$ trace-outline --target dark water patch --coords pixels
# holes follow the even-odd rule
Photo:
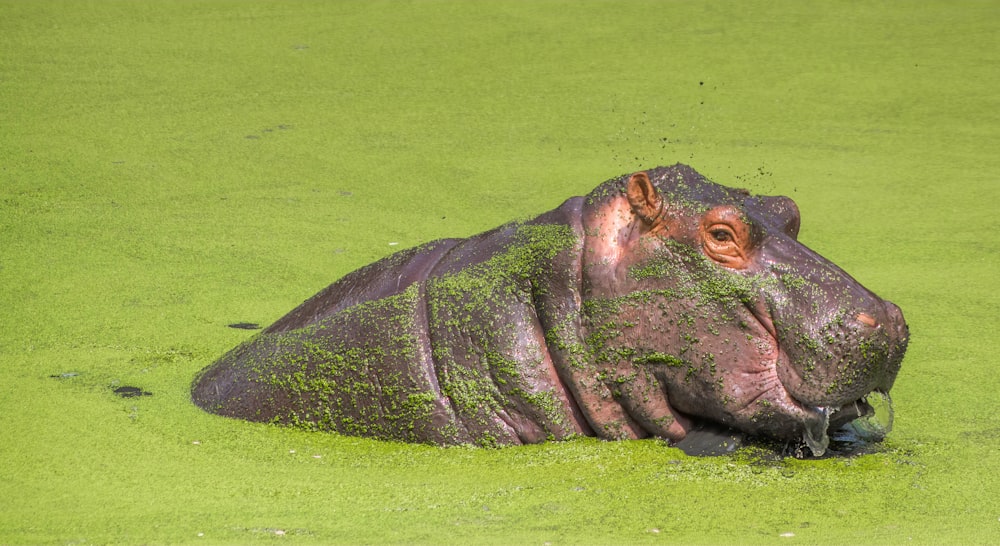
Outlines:
[[[804,440],[790,441],[780,440],[769,437],[745,434],[735,430],[715,425],[700,425],[682,441],[672,445],[684,451],[687,455],[715,457],[722,456],[731,456],[741,460],[751,454],[751,459],[773,463],[790,458],[807,460],[852,457],[884,451],[882,441],[857,435],[850,429],[840,429],[830,432],[830,442],[823,455],[817,456]]]
[[[837,430],[829,431],[830,443],[822,455],[816,455],[805,441],[786,442],[782,443],[761,439],[759,444],[774,450],[783,456],[799,459],[822,459],[844,457],[852,457],[870,454],[881,451],[881,438],[876,439],[859,434],[853,429],[846,426]]]
[[[960,437],[978,443],[989,441],[995,442],[1000,440],[1000,427],[993,427],[980,430],[970,431],[966,431],[959,434]]]
[[[131,398],[145,396],[152,396],[152,393],[144,390],[138,387],[130,386],[121,386],[116,388],[115,388],[113,392],[123,398]]]
[[[266,127],[259,131],[260,134],[255,133],[246,135],[245,137],[246,139],[255,140],[261,139],[261,134],[274,133],[276,130],[281,131],[291,130],[295,126],[288,124],[279,124],[273,127]]]
[[[746,440],[744,434],[728,427],[707,422],[700,424],[686,434],[684,439],[674,445],[688,455],[697,456],[717,456],[729,454],[733,452],[744,444]]]
[[[805,441],[784,441],[762,436],[749,435],[719,424],[705,422],[697,425],[683,440],[671,445],[682,450],[688,455],[713,457],[731,455],[744,458],[751,451],[756,459],[778,461],[786,458],[807,459],[821,459],[864,455],[880,451],[881,437],[876,438],[861,433],[854,427],[846,426],[830,431],[830,443],[823,455],[816,457]]]
[[[236,329],[253,330],[257,330],[263,328],[259,324],[255,323],[245,322],[239,322],[237,323],[233,323],[228,325],[228,327]]]

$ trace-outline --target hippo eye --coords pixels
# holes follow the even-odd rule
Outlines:
[[[734,241],[734,235],[729,229],[725,228],[717,228],[710,231],[712,238],[721,243],[728,243]]]
[[[701,232],[702,248],[707,257],[724,266],[735,269],[743,269],[749,266],[752,243],[750,227],[743,218],[742,211],[731,206],[719,206],[707,212],[702,219]]]

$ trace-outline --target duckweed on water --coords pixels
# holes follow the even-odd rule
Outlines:
[[[990,410],[1000,388],[996,358],[998,246],[982,234],[993,233],[1000,167],[996,146],[996,6],[989,1],[930,1],[908,11],[890,3],[696,2],[578,3],[569,11],[562,2],[254,3],[0,2],[0,119],[0,434],[0,543],[330,544],[335,543],[630,543],[989,544],[1000,534],[1000,419]],[[789,194],[804,213],[801,239],[904,308],[915,338],[893,392],[897,423],[876,454],[813,460],[725,457],[697,460],[655,441],[605,442],[587,439],[502,450],[434,447],[377,441],[218,418],[196,408],[188,398],[192,375],[251,334],[227,324],[270,324],[294,304],[346,272],[385,255],[387,240],[406,244],[481,231],[516,217],[531,217],[613,175],[677,161],[693,164],[716,181],[748,180],[755,192]],[[155,395],[122,400],[108,385],[136,385]],[[545,332],[568,351],[586,351],[567,342],[568,323]],[[635,32],[667,20],[669,31]],[[424,400],[402,398],[417,411]]]

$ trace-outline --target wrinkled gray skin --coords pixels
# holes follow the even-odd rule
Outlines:
[[[725,430],[807,443],[817,456],[827,448],[827,432],[871,412],[865,396],[889,391],[899,370],[909,335],[900,309],[864,288],[842,270],[797,241],[800,219],[796,205],[786,197],[761,197],[711,183],[689,167],[676,164],[607,181],[585,197],[573,197],[558,208],[527,222],[509,224],[467,239],[440,240],[396,254],[345,276],[203,371],[192,388],[195,404],[220,415],[386,439],[443,444],[512,445],[588,434],[611,440],[657,436],[685,446],[702,430]]]

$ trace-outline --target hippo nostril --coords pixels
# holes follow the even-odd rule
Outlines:
[[[874,316],[862,312],[857,315],[856,319],[860,322],[865,324],[871,327],[877,327],[878,323]]]

